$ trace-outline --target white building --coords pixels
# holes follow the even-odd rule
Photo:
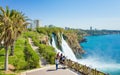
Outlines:
[[[35,28],[39,28],[41,25],[40,24],[40,20],[34,20],[34,24]]]

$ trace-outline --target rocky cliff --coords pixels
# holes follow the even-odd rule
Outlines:
[[[84,49],[83,51],[82,48],[79,44],[78,38],[79,38],[76,32],[74,31],[65,30],[61,28],[40,28],[36,31],[38,31],[38,33],[43,34],[41,38],[40,36],[40,43],[48,45],[49,43],[49,39],[51,43],[52,38],[51,38],[53,34],[56,41],[57,48],[61,50],[62,49],[61,46],[61,42],[62,34],[65,40],[66,40],[68,44],[71,48],[77,57],[81,56],[80,57],[82,56],[80,55],[84,53]]]
[[[78,56],[84,53],[84,49],[83,51],[82,48],[79,44],[78,39],[77,41],[78,37],[77,34],[73,32],[66,32],[64,35],[64,39],[66,40],[68,44],[71,48],[75,54],[77,56]]]

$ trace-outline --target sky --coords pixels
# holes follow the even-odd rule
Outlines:
[[[27,16],[31,19],[33,20],[38,19],[40,20],[42,26],[47,25],[52,25],[50,24],[60,27],[68,27],[72,28],[89,29],[91,25],[93,28],[94,29],[105,29],[116,30],[120,30],[120,0],[0,0],[0,6],[4,7],[9,6],[10,9],[15,9],[23,12]]]

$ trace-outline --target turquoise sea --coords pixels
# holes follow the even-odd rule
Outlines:
[[[108,73],[111,75],[120,75],[120,36],[119,34],[116,34],[112,35],[107,35],[93,36],[89,36],[85,37],[87,40],[88,41],[80,44],[82,47],[86,52],[83,56],[83,59],[80,59],[79,62],[83,64],[87,64],[86,65],[91,67],[94,68],[95,68],[103,72]]]

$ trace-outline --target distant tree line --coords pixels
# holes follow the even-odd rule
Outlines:
[[[84,31],[89,35],[101,35],[114,34],[120,34],[120,30],[82,30]]]

